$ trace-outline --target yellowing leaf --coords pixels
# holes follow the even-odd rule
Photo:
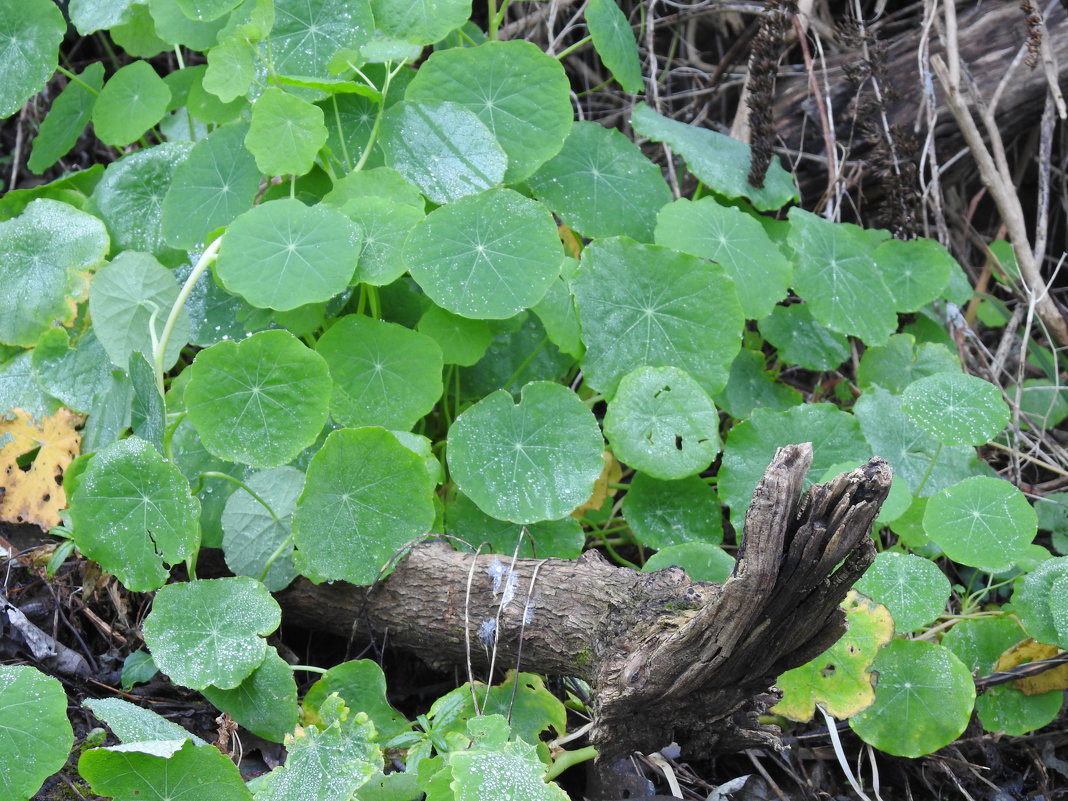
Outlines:
[[[0,442],[6,441],[0,453],[0,520],[12,523],[33,523],[46,530],[60,523],[59,511],[67,506],[62,480],[65,470],[80,451],[81,436],[76,429],[85,416],[61,407],[56,413],[37,424],[25,410],[15,409],[6,419],[0,420]]]
[[[585,512],[597,510],[601,508],[608,497],[614,497],[617,491],[608,485],[619,482],[622,476],[622,467],[610,451],[604,451],[602,455],[604,466],[601,475],[595,480],[593,492],[589,499],[570,514],[572,518],[582,518]]]
[[[1058,646],[1039,643],[1032,639],[1026,639],[1002,653],[995,665],[995,671],[1009,670],[1023,664],[1037,661],[1055,656],[1062,651]],[[1068,689],[1068,663],[1039,674],[1017,680],[1013,685],[1026,695],[1037,695],[1051,691]]]
[[[813,717],[816,703],[822,705],[828,713],[840,719],[848,718],[871,705],[874,700],[873,676],[870,669],[877,651],[893,637],[893,621],[886,607],[854,591],[850,592],[842,606],[846,613],[848,631],[838,642],[820,656],[806,664],[782,674],[776,682],[784,698],[770,710],[796,721],[808,721]]]

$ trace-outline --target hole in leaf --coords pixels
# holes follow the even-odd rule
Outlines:
[[[675,438],[675,446],[677,450],[681,451],[683,448],[683,444],[682,437],[676,433]]]
[[[39,446],[17,457],[16,462],[18,467],[23,471],[28,473],[40,450]]]

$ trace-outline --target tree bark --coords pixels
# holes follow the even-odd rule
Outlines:
[[[316,586],[302,579],[278,595],[287,623],[348,636],[364,626],[435,665],[466,662],[485,667],[496,650],[496,665],[520,664],[524,670],[583,678],[593,686],[596,723],[591,735],[603,765],[636,751],[650,752],[676,741],[692,749],[728,751],[759,744],[777,744],[777,729],[756,724],[755,716],[770,699],[767,692],[779,673],[809,661],[835,642],[845,628],[839,603],[875,557],[869,530],[890,487],[891,468],[879,458],[826,484],[815,485],[798,501],[812,456],[810,443],[780,448],[754,492],[735,569],[725,585],[691,581],[679,567],[648,574],[611,565],[594,551],[577,560],[523,559],[458,552],[438,541],[413,546],[388,578],[370,589],[338,584]]]

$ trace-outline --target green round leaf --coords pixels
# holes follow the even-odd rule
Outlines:
[[[641,241],[652,241],[655,213],[671,200],[671,192],[658,166],[649,161],[637,146],[618,131],[606,128],[594,122],[581,121],[573,124],[561,151],[531,176],[528,182],[533,193],[563,219],[570,227],[584,236],[594,238],[625,235]]]
[[[178,6],[186,16],[194,20],[212,20],[222,16],[230,11],[239,4],[240,0],[176,0]]]
[[[915,640],[894,640],[880,650],[875,659],[874,668],[878,675],[874,705],[849,719],[850,726],[864,741],[889,754],[913,758],[933,752],[953,741],[964,731],[970,719],[975,700],[975,687],[969,670],[951,651],[933,643]]]
[[[116,253],[122,250],[136,250],[162,255],[166,247],[161,230],[162,206],[177,166],[187,157],[191,148],[190,144],[170,142],[130,154],[108,165],[102,178],[93,191],[89,208],[104,220],[112,239],[112,250]]]
[[[347,200],[341,208],[342,212],[357,223],[363,234],[363,245],[355,273],[349,281],[353,284],[360,283],[381,286],[391,283],[402,276],[409,268],[402,255],[404,243],[412,228],[426,217],[423,210],[385,198],[368,196]]]
[[[191,376],[184,396],[190,420],[199,432],[205,448],[216,457],[264,468],[277,467],[290,461],[314,442],[326,422],[331,381],[328,368],[324,359],[285,331],[264,331],[238,343],[224,341],[200,352],[189,369]]]
[[[293,545],[287,542],[291,535],[291,522],[297,499],[303,488],[304,474],[292,466],[283,466],[251,475],[244,483],[270,506],[270,510],[243,488],[238,488],[227,498],[221,517],[221,526],[224,532],[222,545],[226,563],[233,573],[258,579],[273,593],[284,589],[297,575],[293,562]],[[275,557],[265,575],[264,570],[271,557]]]
[[[603,423],[606,436],[617,458],[632,467],[659,479],[677,479],[698,473],[709,465],[719,451],[720,445],[718,433],[719,416],[711,400],[699,384],[684,371],[671,367],[660,368],[642,367],[624,376],[613,399],[609,404]]]
[[[447,457],[450,471],[458,487],[491,517],[521,523],[561,519],[589,498],[603,467],[603,438],[591,412],[574,393],[561,385],[535,381],[523,387],[518,405],[504,390],[489,395],[462,413],[449,429]]]
[[[943,613],[951,591],[949,580],[941,570],[932,562],[914,554],[886,551],[878,554],[875,561],[855,586],[856,590],[888,608],[893,616],[896,633],[904,634],[926,626]]]
[[[400,443],[395,435],[381,428],[340,429],[331,433],[308,467],[305,489],[299,500],[293,522],[299,570],[314,581],[341,579],[357,585],[370,585],[386,563],[405,542],[428,531],[434,520],[433,486],[423,459]]]
[[[751,416],[753,409],[761,407],[779,411],[783,411],[802,402],[801,394],[791,386],[776,380],[775,376],[768,371],[764,354],[744,347],[732,362],[728,382],[723,391],[713,397],[716,404],[734,418],[743,419]]]
[[[0,799],[26,799],[35,795],[46,778],[62,768],[73,745],[73,731],[66,714],[67,697],[60,682],[30,666],[0,665],[0,719],[5,723],[0,728],[0,763],[5,766],[0,772]]]
[[[202,692],[207,700],[245,728],[268,741],[281,743],[287,734],[292,733],[298,722],[297,688],[291,668],[279,655],[273,646],[268,646],[267,653],[260,665],[235,688],[225,690],[210,686],[203,688]]]
[[[275,0],[274,23],[265,44],[273,63],[274,69],[279,75],[327,77],[327,65],[336,53],[345,48],[356,48],[371,39],[377,23],[383,24],[383,18],[373,19],[368,0]]]
[[[244,143],[255,158],[255,162],[260,171],[269,175],[303,175],[311,170],[316,156],[328,138],[322,109],[277,87],[268,87],[253,104],[251,121]]]
[[[419,44],[432,44],[441,40],[451,31],[463,25],[471,16],[471,0],[437,0],[430,2],[423,0],[371,0],[375,21],[387,36]]]
[[[788,363],[796,364],[810,370],[823,371],[836,368],[849,358],[850,350],[847,338],[826,328],[813,318],[807,304],[792,304],[788,306],[776,306],[769,315],[759,322],[759,330],[766,340],[776,348],[780,357]]]
[[[587,384],[612,398],[623,376],[640,366],[675,367],[687,371],[709,395],[720,391],[726,383],[730,366],[739,349],[744,320],[732,282],[721,267],[704,260],[661,247],[642,245],[625,238],[595,241],[584,250],[581,269],[572,284],[582,325],[582,336],[587,350],[583,365]]]
[[[464,196],[478,193],[502,183],[508,163],[507,156],[489,129],[474,113],[458,103],[443,101],[403,101],[386,110],[381,119],[380,144],[385,154],[386,163],[419,188],[433,203],[444,204]]]
[[[197,51],[204,51],[215,45],[218,36],[228,21],[220,18],[209,21],[204,21],[193,19],[183,13],[176,0],[148,0],[148,5],[153,25],[154,33],[170,46],[181,45]]]
[[[90,286],[89,307],[96,333],[113,364],[125,370],[129,367],[131,353],[138,352],[152,360],[154,343],[158,342],[168,316],[178,297],[179,288],[174,275],[149,254],[125,250],[114,260],[97,271]],[[183,309],[172,332],[163,361],[164,368],[168,369],[174,365],[188,341],[190,326],[188,316]]]
[[[70,499],[70,513],[76,545],[83,554],[117,577],[129,591],[146,592],[162,586],[169,576],[166,567],[188,558],[199,545],[199,502],[190,495],[189,484],[175,465],[167,461],[146,441],[132,437],[111,444],[95,454],[77,482]]]
[[[1068,629],[1065,625],[1065,618],[1063,602],[1063,591],[1068,583],[1068,557],[1057,557],[1045,561],[1018,580],[1012,598],[1013,609],[1030,636],[1039,642],[1064,647],[1068,646]],[[1060,589],[1062,593],[1059,598],[1055,598],[1055,589]]]
[[[59,46],[67,29],[61,11],[49,0],[1,0],[0,5],[0,18],[4,19],[0,38],[0,61],[4,66],[4,78],[0,83],[0,119],[8,117],[18,111],[25,101],[41,89],[57,69]]]
[[[204,740],[188,731],[180,725],[164,717],[153,711],[116,697],[111,698],[87,699],[82,704],[91,710],[94,716],[106,724],[123,743],[141,742],[155,740],[178,740],[189,739],[196,745],[206,744]],[[159,672],[148,653],[142,650],[131,653],[123,667],[124,674],[136,655],[141,664],[150,667],[149,678]]]
[[[460,386],[464,397],[477,400],[498,389],[504,388],[515,394],[522,385],[537,380],[559,381],[574,364],[574,359],[561,353],[555,346],[547,342],[547,334],[536,315],[524,312],[509,320],[489,323],[489,327],[494,336],[483,358],[471,367],[462,370]]]
[[[877,270],[883,277],[894,299],[894,308],[900,312],[914,312],[939,297],[949,281],[952,268],[957,266],[953,258],[939,241],[923,238],[908,241],[891,239],[881,244],[873,253]]]
[[[103,84],[104,67],[102,62],[96,61],[88,65],[84,71],[78,75],[79,83],[71,81],[55,99],[33,142],[31,154],[27,164],[32,173],[41,174],[71,150],[91,119],[96,97]]]
[[[213,685],[221,689],[234,689],[261,664],[267,654],[266,636],[276,630],[281,620],[280,607],[262,583],[247,577],[231,577],[222,579],[200,580],[167,585],[157,592],[151,612],[143,624],[144,639],[157,666],[176,683],[197,690]]]
[[[723,540],[722,510],[711,487],[701,478],[694,476],[674,481],[661,481],[639,472],[633,476],[622,506],[623,517],[643,546],[659,550],[693,541],[718,544]]]
[[[476,547],[489,544],[482,552],[492,552],[510,556],[518,552],[518,557],[554,558],[576,559],[582,552],[585,542],[585,535],[578,520],[568,517],[558,520],[546,521],[525,526],[492,518],[481,510],[465,494],[457,493],[455,498],[445,507],[445,532]]]
[[[977,377],[961,373],[942,373],[920,379],[909,385],[902,395],[902,408],[915,423],[938,441],[946,445],[982,445],[994,438],[1008,423],[1009,409],[995,386]]]
[[[710,581],[722,583],[728,579],[735,565],[735,558],[716,545],[702,542],[690,542],[671,546],[659,551],[648,559],[642,568],[642,572],[651,572],[673,566],[682,567],[689,577],[696,581]]]
[[[171,99],[171,91],[148,62],[139,60],[117,70],[103,87],[95,103],[92,115],[95,135],[106,144],[119,147],[132,143],[161,120]]]
[[[857,373],[857,381],[862,388],[876,384],[898,395],[917,379],[943,372],[960,372],[960,366],[957,358],[944,344],[927,342],[917,344],[912,334],[893,334],[886,345],[869,347],[861,358]]]
[[[30,347],[58,321],[70,324],[75,315],[78,301],[84,300],[88,272],[103,262],[108,250],[108,235],[101,222],[67,204],[47,199],[38,199],[31,202],[19,217],[0,223],[0,283],[4,288],[0,295],[0,343]]]
[[[510,189],[497,189],[459,200],[435,210],[416,226],[408,238],[404,251],[411,275],[431,299],[440,306],[460,316],[484,319],[502,319],[511,317],[541,300],[551,283],[560,273],[563,253],[552,217],[544,207]]]
[[[1021,556],[1037,534],[1037,515],[1023,493],[1010,482],[985,476],[973,476],[941,491],[929,498],[923,520],[924,530],[949,558],[962,564],[990,569],[1002,569]]]
[[[367,713],[373,723],[380,741],[388,739],[410,728],[409,722],[389,704],[386,694],[386,680],[381,665],[370,659],[346,661],[329,669],[309,688],[301,703],[306,715],[316,713],[331,694],[336,692],[349,708]]]
[[[196,745],[192,741],[173,740],[132,743],[108,748],[96,748],[83,752],[78,762],[79,773],[90,785],[94,794],[129,801],[133,799],[211,799],[215,801],[248,801],[250,795],[234,762],[213,745]]]
[[[249,126],[245,123],[238,122],[221,126],[195,145],[186,160],[177,168],[162,205],[161,233],[169,246],[189,249],[201,246],[210,232],[229,223],[242,212],[251,207],[259,187],[261,176],[253,158],[242,144]]]
[[[681,199],[664,206],[656,217],[655,243],[721,263],[734,282],[746,318],[760,320],[768,315],[779,301],[786,297],[792,278],[792,266],[772,240],[757,219],[737,208],[725,206],[709,196],[696,201]]]
[[[479,361],[485,353],[493,337],[488,324],[482,320],[471,319],[455,315],[436,306],[430,306],[417,323],[418,331],[436,341],[441,348],[445,364],[469,366]]]
[[[637,46],[633,32],[626,16],[615,0],[591,0],[586,7],[584,15],[595,47],[602,60],[625,91],[635,94],[643,91],[644,85]]]
[[[348,427],[375,426],[408,431],[432,409],[442,394],[442,357],[440,347],[429,337],[399,325],[359,315],[348,315],[338,320],[318,341],[315,349],[327,362],[332,377],[331,416],[339,423]]]
[[[404,94],[408,101],[446,100],[458,103],[476,114],[489,129],[506,152],[509,161],[503,182],[511,184],[525,179],[543,163],[559,151],[572,124],[573,114],[570,97],[570,84],[559,61],[526,40],[490,41],[477,47],[445,49],[434,52],[421,67]]]
[[[328,205],[306,206],[298,200],[282,199],[268,202],[250,209],[235,220],[224,236],[215,268],[219,280],[228,291],[241,295],[254,306],[286,311],[310,303],[325,301],[346,289],[356,267],[362,239],[359,229],[345,215]]]

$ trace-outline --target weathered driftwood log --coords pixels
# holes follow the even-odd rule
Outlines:
[[[366,627],[432,663],[487,663],[491,647],[497,648],[497,665],[514,665],[518,658],[524,670],[583,678],[594,687],[596,723],[592,736],[604,759],[612,760],[635,751],[654,751],[676,740],[686,746],[723,751],[776,740],[776,729],[758,726],[754,714],[778,674],[818,655],[840,637],[845,623],[838,604],[875,557],[868,531],[890,487],[891,469],[881,458],[800,495],[812,455],[810,444],[781,447],[754,492],[734,573],[724,585],[692,581],[678,567],[649,574],[612,566],[593,551],[578,560],[523,559],[458,552],[436,541],[415,546],[388,578],[370,590],[344,585],[316,586],[302,579],[278,596],[288,623],[347,635]]]

